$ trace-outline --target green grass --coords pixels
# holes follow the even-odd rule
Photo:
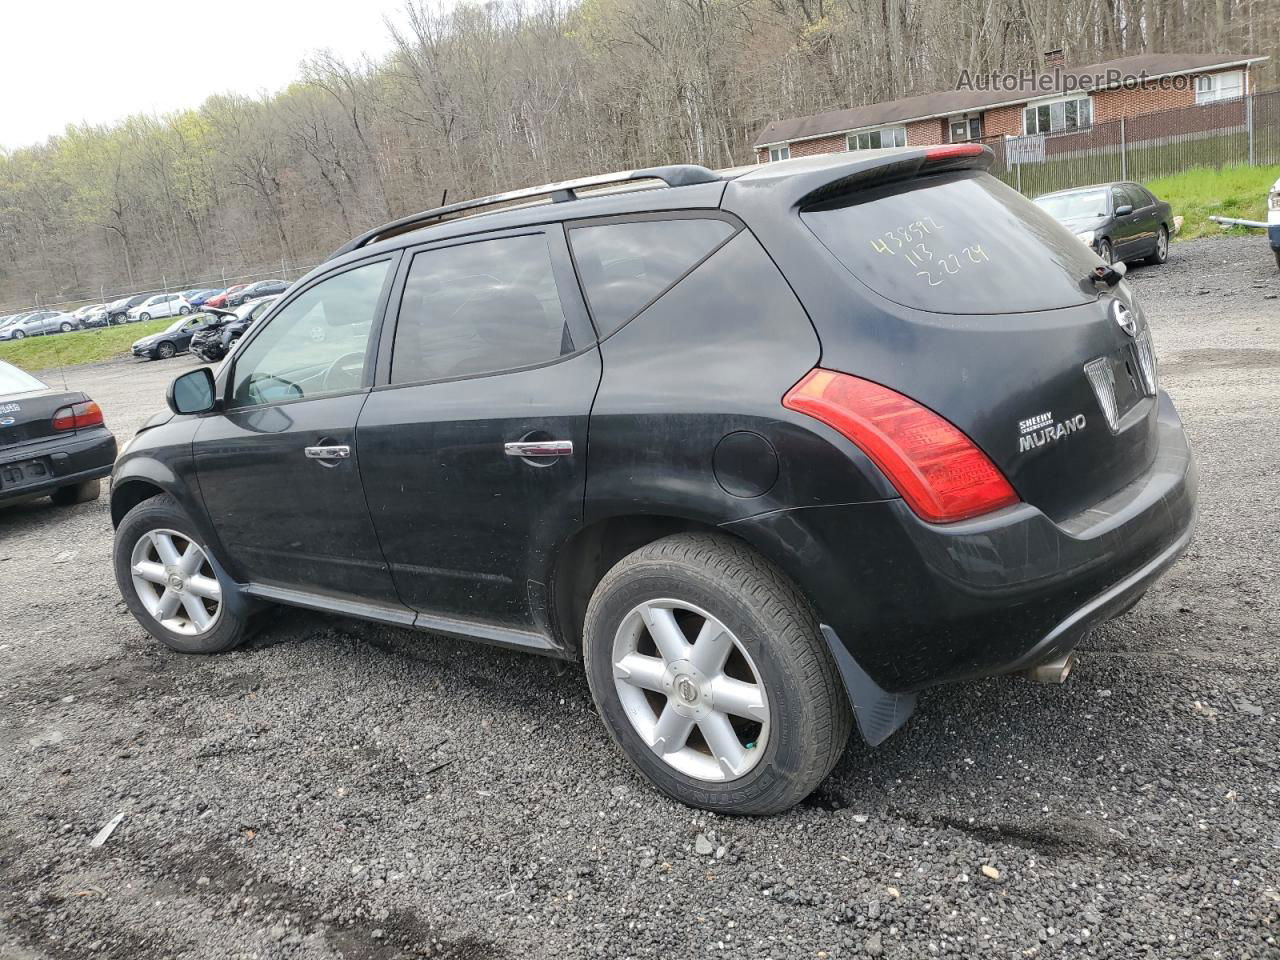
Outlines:
[[[127,354],[132,344],[143,336],[163,330],[173,322],[173,317],[146,322],[25,338],[19,341],[0,341],[0,359],[32,373],[63,366],[71,366],[110,359]]]
[[[1219,169],[1197,168],[1179,174],[1145,181],[1145,185],[1158,197],[1169,202],[1175,215],[1184,216],[1184,222],[1180,237],[1184,239],[1223,233],[1222,228],[1207,217],[1215,215],[1265,221],[1267,216],[1266,201],[1269,189],[1280,175],[1280,165],[1266,166],[1242,166]],[[1258,236],[1258,231],[1234,227],[1232,232]]]

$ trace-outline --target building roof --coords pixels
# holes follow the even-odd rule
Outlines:
[[[791,119],[770,121],[757,136],[755,146],[760,147],[831,135],[881,125],[944,117],[963,112],[1025,102],[1055,95],[1071,88],[1087,91],[1119,86],[1119,82],[1094,84],[1094,76],[1114,70],[1123,76],[1144,76],[1149,79],[1215,68],[1250,64],[1265,61],[1267,57],[1215,54],[1141,54],[1084,66],[1062,68],[1058,71],[1009,73],[1017,82],[996,90],[967,89],[943,91]],[[975,85],[987,77],[974,75]]]

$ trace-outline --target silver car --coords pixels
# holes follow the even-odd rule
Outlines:
[[[0,328],[0,340],[18,340],[30,336],[66,332],[76,329],[79,325],[78,321],[70,315],[61,311],[47,310],[37,310],[19,316]]]

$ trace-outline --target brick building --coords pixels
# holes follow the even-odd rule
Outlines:
[[[1013,74],[993,82],[987,77],[970,77],[970,88],[945,91],[799,118],[772,121],[762,129],[755,142],[758,162],[862,149],[1027,138],[1076,133],[1083,139],[1095,124],[1142,116],[1153,137],[1231,129],[1243,124],[1243,98],[1253,93],[1252,67],[1268,58],[1209,54],[1144,54],[1081,67],[1064,67],[1059,50],[1047,54],[1045,71]],[[1168,112],[1168,131],[1162,131],[1154,115],[1194,105],[1203,110]]]

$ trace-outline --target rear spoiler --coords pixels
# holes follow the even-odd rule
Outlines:
[[[885,151],[882,155],[868,158],[846,174],[826,182],[804,194],[799,200],[800,205],[809,206],[839,197],[854,191],[924,175],[964,169],[988,170],[994,161],[994,153],[983,144],[955,144],[929,147],[911,151]]]

